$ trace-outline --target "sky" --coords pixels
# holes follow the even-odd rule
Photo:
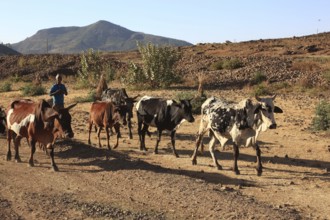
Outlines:
[[[236,42],[253,40],[281,38],[307,35],[330,31],[330,0],[2,0],[0,4],[0,43],[7,44],[17,43],[35,34],[38,30],[56,27],[79,26],[86,26],[101,20],[105,20],[133,31],[156,35],[188,41],[193,44],[204,43],[222,43],[227,41]]]

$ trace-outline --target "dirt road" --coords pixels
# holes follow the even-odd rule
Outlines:
[[[60,140],[56,142],[55,159],[60,170],[54,173],[50,168],[50,160],[41,150],[37,150],[35,157],[35,168],[28,167],[29,148],[23,139],[21,149],[22,164],[4,160],[6,153],[6,140],[4,135],[0,139],[0,219],[330,219],[330,146],[330,136],[325,134],[316,134],[308,130],[317,100],[303,96],[279,95],[275,103],[284,110],[283,114],[276,115],[278,128],[262,134],[260,138],[264,171],[262,177],[257,177],[255,169],[255,152],[250,148],[241,148],[238,164],[241,172],[238,176],[231,171],[232,161],[232,150],[229,145],[225,150],[219,149],[217,155],[224,169],[220,171],[216,170],[208,152],[198,158],[198,164],[193,166],[190,159],[199,122],[199,115],[194,124],[184,123],[177,133],[177,147],[180,158],[175,158],[172,154],[169,135],[164,133],[160,146],[158,155],[154,155],[152,150],[156,140],[155,135],[145,139],[149,152],[139,152],[138,147],[138,138],[135,125],[132,140],[128,139],[127,129],[122,130],[123,137],[117,149],[107,152],[105,145],[105,134],[101,133],[104,148],[98,148],[96,134],[92,136],[92,146],[87,145],[87,128],[86,124],[90,103],[80,104],[72,110],[75,138],[71,140]],[[212,93],[212,95],[228,97],[233,100],[240,100],[242,92],[238,91]],[[2,106],[6,105],[17,95],[13,92],[4,95]],[[73,97],[79,95],[83,91],[78,91],[68,99],[68,104]],[[153,94],[159,96],[171,95],[157,91]],[[110,144],[114,143],[113,135]]]

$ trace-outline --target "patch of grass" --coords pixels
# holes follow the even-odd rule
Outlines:
[[[223,69],[223,61],[218,61],[212,64],[211,65],[211,70],[219,70]]]
[[[320,131],[326,131],[330,129],[330,103],[329,103],[325,101],[321,101],[316,107],[315,111],[315,115],[312,121],[312,126],[313,130]]]
[[[260,96],[271,95],[272,93],[269,86],[268,86],[263,83],[259,84],[254,87],[253,96],[257,96],[255,95]]]
[[[1,84],[0,85],[0,92],[8,92],[12,90],[12,84],[9,82],[7,81]]]
[[[255,85],[257,85],[267,80],[267,79],[266,75],[262,72],[261,71],[257,71],[254,76],[252,80],[252,83]]]
[[[323,73],[322,75],[325,80],[329,83],[330,83],[330,70],[328,70],[324,72]]]
[[[92,102],[96,101],[96,92],[94,91],[90,91],[86,96],[82,97],[76,97],[74,98],[74,102],[82,103],[87,102]]]
[[[234,59],[225,60],[221,60],[216,62],[211,65],[211,70],[217,70],[226,69],[231,70],[243,67],[243,62],[236,58],[232,58]]]
[[[22,87],[21,88],[22,95],[27,96],[37,96],[46,94],[46,88],[40,85],[35,85],[31,83],[27,84]]]

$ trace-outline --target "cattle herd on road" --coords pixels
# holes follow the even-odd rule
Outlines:
[[[107,89],[102,94],[102,100],[93,102],[90,110],[88,143],[91,144],[91,131],[95,128],[98,138],[98,146],[101,147],[100,136],[101,130],[104,129],[107,137],[107,146],[110,151],[110,135],[114,127],[117,138],[113,149],[118,146],[121,125],[128,125],[129,139],[133,138],[131,120],[133,116],[134,103],[137,118],[139,142],[141,151],[147,151],[145,144],[145,134],[150,135],[149,126],[157,128],[157,138],[154,153],[158,154],[158,146],[164,129],[170,132],[173,153],[176,157],[180,157],[175,148],[175,135],[180,125],[185,121],[191,123],[195,121],[192,112],[191,100],[182,100],[178,101],[146,96],[137,100],[137,96],[131,99],[124,89]],[[220,170],[222,167],[215,156],[215,144],[217,139],[223,148],[230,139],[233,144],[233,153],[234,159],[233,170],[236,174],[240,174],[237,164],[240,146],[251,146],[256,150],[257,164],[256,170],[258,175],[262,174],[261,152],[257,139],[260,133],[277,127],[274,114],[284,112],[274,104],[275,95],[271,97],[261,98],[257,96],[255,100],[245,99],[237,103],[230,102],[222,98],[210,97],[201,105],[201,118],[196,140],[195,148],[192,157],[192,164],[197,165],[197,154],[199,147],[203,148],[203,137],[207,132],[210,138],[209,150],[216,168]],[[44,100],[37,102],[27,99],[13,101],[7,109],[0,108],[0,133],[7,133],[8,148],[6,158],[11,161],[11,142],[13,142],[16,162],[20,162],[19,147],[21,139],[26,138],[31,149],[29,165],[34,166],[33,156],[36,149],[36,142],[50,154],[52,169],[57,172],[58,168],[54,160],[54,150],[53,145],[57,138],[72,138],[74,134],[71,127],[71,116],[69,110],[73,108],[76,104],[57,111],[53,109],[49,103]]]

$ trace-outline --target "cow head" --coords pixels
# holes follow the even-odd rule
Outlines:
[[[74,133],[71,126],[71,122],[72,118],[69,111],[78,104],[76,103],[74,103],[65,108],[61,109],[58,110],[58,116],[59,114],[58,121],[62,128],[65,136],[67,138],[72,138],[74,137]]]
[[[276,95],[273,95],[273,96],[265,98],[261,98],[257,96],[255,97],[258,102],[259,106],[257,106],[257,110],[258,108],[261,112],[261,119],[263,123],[262,124],[261,130],[264,131],[268,129],[276,129],[277,125],[275,121],[274,113],[283,113],[282,109],[274,105],[274,101],[276,97]]]
[[[51,107],[45,100],[40,100],[35,110],[35,123],[34,125],[36,129],[53,130],[54,126],[54,123],[55,119],[59,117],[58,113],[53,109]]]
[[[123,100],[125,100],[125,104],[127,107],[127,116],[129,117],[127,117],[129,121],[132,117],[133,119],[133,111],[134,103],[138,100],[136,100],[139,95],[136,96],[132,98],[128,97]]]
[[[178,105],[181,110],[182,110],[182,114],[183,118],[187,120],[187,121],[192,123],[193,121],[194,123],[194,118],[192,114],[192,107],[191,102],[190,104],[191,99],[189,100],[180,100],[180,104]]]
[[[114,105],[114,113],[113,118],[115,121],[116,122],[123,121],[123,125],[126,125],[127,124],[126,115],[128,111],[128,109],[126,105]]]
[[[6,114],[3,108],[1,106],[0,109],[0,133],[3,133],[1,134],[5,133],[6,129]]]

